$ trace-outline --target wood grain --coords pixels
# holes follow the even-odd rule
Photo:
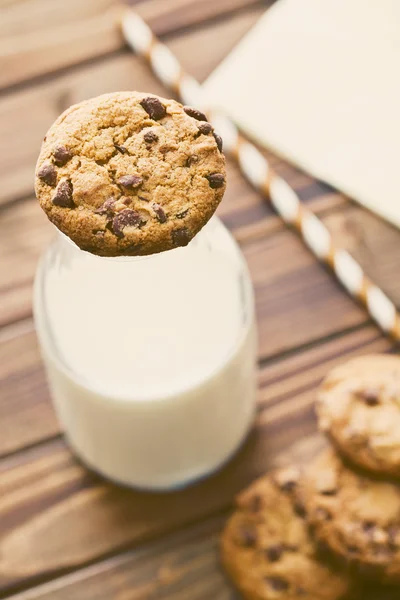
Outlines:
[[[97,564],[38,587],[33,590],[13,596],[11,600],[111,600],[158,600],[167,598],[173,600],[240,600],[241,596],[236,592],[223,571],[219,556],[219,540],[225,521],[225,515],[220,517],[210,518],[144,547],[139,551],[130,551]],[[346,600],[398,600],[399,596],[398,588],[392,589],[375,586],[370,583]]]
[[[255,429],[242,450],[221,472],[198,485],[178,493],[162,494],[137,493],[107,484],[77,463],[61,440],[47,443],[0,461],[0,589],[3,593],[46,577],[87,564],[103,556],[137,544],[229,507],[235,493],[257,476],[276,464],[284,464],[290,460],[307,460],[324,442],[316,432],[313,406],[316,386],[328,369],[351,356],[390,349],[390,344],[370,326],[303,352],[301,357],[291,356],[265,366],[260,373],[260,402]]]
[[[262,240],[245,245],[243,249],[248,263],[255,290],[260,339],[260,355],[264,358],[313,341],[363,323],[367,320],[363,309],[357,306],[338,286],[332,277],[317,263],[309,251],[305,249],[302,242],[288,230],[284,230]]]
[[[41,139],[53,119],[70,104],[104,92],[122,89],[139,89],[168,94],[151,74],[147,66],[128,51],[115,25],[116,4],[115,0],[72,0],[63,3],[52,0],[0,0],[0,133],[4,146],[0,168],[0,375],[0,479],[0,598],[43,582],[49,582],[15,596],[13,600],[111,600],[154,600],[159,597],[178,600],[231,600],[239,598],[226,582],[218,565],[217,537],[236,492],[270,467],[293,460],[307,462],[325,443],[316,430],[313,406],[316,388],[327,371],[347,358],[371,352],[391,351],[393,346],[369,322],[367,316],[344,293],[291,232],[285,228],[266,202],[245,182],[235,166],[230,165],[228,192],[219,214],[242,245],[255,286],[260,338],[260,359],[258,412],[253,432],[237,456],[220,473],[189,489],[169,494],[144,494],[112,486],[83,467],[71,454],[60,435],[60,427],[52,408],[31,319],[32,281],[37,259],[54,232],[32,197],[33,172]],[[163,35],[188,71],[202,81],[263,13],[270,1],[246,0],[131,0],[157,33]],[[397,277],[397,254],[400,233],[351,203],[345,197],[267,152],[272,167],[323,217],[338,244],[347,247],[383,288],[400,304],[400,282]],[[379,590],[371,598],[384,598]],[[397,593],[384,599],[395,600]]]
[[[50,72],[85,60],[104,55],[121,47],[123,43],[118,26],[118,11],[116,2],[112,0],[95,0],[91,1],[70,0],[66,2],[53,2],[49,0],[35,0],[31,2],[16,2],[10,7],[0,9],[0,88],[4,88],[30,78]]]
[[[122,555],[105,561],[39,587],[34,590],[13,596],[13,600],[72,600],[154,600],[162,598],[200,600],[233,600],[239,597],[229,585],[220,567],[218,559],[218,539],[224,520],[220,517],[206,520],[199,525],[187,528],[139,551],[126,552]]]
[[[8,86],[95,58],[101,58],[124,47],[125,43],[119,30],[120,3],[115,0],[70,0],[66,2],[55,2],[51,0],[31,0],[27,3],[21,0],[0,7],[0,89]],[[176,30],[200,25],[205,22],[226,16],[239,9],[244,9],[260,3],[256,0],[221,0],[217,2],[210,0],[150,0],[146,2],[132,2],[139,14],[144,17],[158,35],[172,34]],[[264,2],[264,9],[271,3]]]
[[[397,306],[400,306],[400,278],[398,274],[399,262],[400,233],[398,229],[390,225],[370,212],[355,205],[341,216],[333,213],[325,219],[338,245],[349,250],[356,260],[365,267],[370,277],[374,282],[388,293]]]
[[[42,140],[48,128],[58,115],[70,105],[100,94],[120,90],[138,89],[169,96],[169,92],[158,83],[145,63],[127,50],[123,55],[114,56],[94,65],[88,65],[78,68],[71,73],[53,78],[41,84],[0,98],[0,137],[6,144],[4,151],[4,159],[0,164],[0,176],[2,183],[0,194],[0,204],[33,194],[33,179],[36,162]],[[211,24],[194,32],[182,34],[171,39],[169,45],[190,72],[202,81],[251,26],[260,15],[263,10],[257,7],[251,11],[228,20]],[[198,48],[203,48],[200,54]]]
[[[35,200],[31,199],[14,205],[2,211],[0,219],[0,326],[32,315],[32,287],[34,274],[39,255],[48,244],[54,235],[54,230]]]
[[[162,36],[184,28],[193,27],[205,22],[213,22],[223,19],[232,18],[232,14],[236,13],[243,18],[247,9],[258,5],[264,12],[275,0],[217,0],[174,0],[166,2],[163,0],[147,0],[136,5],[135,9],[150,25],[157,34]]]
[[[31,322],[21,322],[14,326],[0,332],[0,455],[18,450],[22,448],[49,438],[59,433],[59,427],[50,400],[40,355]]]

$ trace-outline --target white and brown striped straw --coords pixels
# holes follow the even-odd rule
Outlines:
[[[306,245],[320,261],[328,265],[351,296],[363,304],[369,314],[384,332],[396,340],[400,340],[400,317],[395,305],[380,288],[367,277],[361,267],[347,251],[334,246],[330,232],[312,211],[303,205],[295,192],[286,181],[272,171],[267,161],[260,151],[240,134],[235,124],[224,114],[207,109],[202,99],[203,94],[200,84],[183,70],[178,60],[166,46],[160,42],[140,16],[130,9],[125,9],[122,16],[122,27],[125,38],[134,51],[148,61],[154,73],[163,84],[178,94],[184,104],[199,107],[207,112],[210,121],[223,139],[225,150],[235,158],[243,174],[252,185],[270,200],[276,211],[285,223],[297,229]]]

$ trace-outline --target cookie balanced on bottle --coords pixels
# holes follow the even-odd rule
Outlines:
[[[70,107],[53,124],[45,137],[37,164],[35,190],[40,203],[50,220],[82,249],[102,256],[135,255],[147,255],[187,245],[212,216],[223,196],[226,184],[225,161],[222,151],[222,141],[202,112],[192,107],[185,107],[175,101],[137,92],[119,92],[101,96]]]

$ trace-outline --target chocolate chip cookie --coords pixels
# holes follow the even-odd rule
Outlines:
[[[302,482],[302,493],[307,513],[307,518],[314,528],[315,536],[360,573],[387,583],[400,581],[400,485],[367,477],[348,468],[331,448],[323,452],[309,468]]]
[[[223,196],[226,184],[225,161],[222,151],[222,141],[203,113],[193,107],[185,107],[175,101],[137,92],[122,92],[103,95],[70,107],[54,123],[45,137],[37,164],[35,190],[40,203],[51,221],[82,249],[104,256],[129,255],[145,255],[187,245],[212,216]]]
[[[334,600],[340,598],[348,591],[350,584],[347,575],[333,571],[318,553],[309,533],[305,518],[304,510],[296,495],[300,473],[295,467],[278,471],[260,479],[253,484],[237,498],[237,509],[229,521],[222,536],[221,545],[223,565],[239,590],[247,600]]]
[[[391,476],[400,476],[400,357],[385,355],[375,355],[356,358],[333,370],[324,381],[318,393],[317,410],[321,429],[327,433],[339,450],[343,454],[351,461],[366,469]]]

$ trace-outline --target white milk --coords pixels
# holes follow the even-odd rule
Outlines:
[[[183,485],[216,469],[232,455],[244,438],[250,426],[254,410],[256,345],[252,288],[246,267],[238,248],[226,230],[215,217],[188,247],[149,257],[105,259],[81,251],[63,236],[46,253],[38,270],[35,288],[35,319],[55,406],[72,447],[87,464],[111,479],[133,486],[152,489],[164,489]]]

